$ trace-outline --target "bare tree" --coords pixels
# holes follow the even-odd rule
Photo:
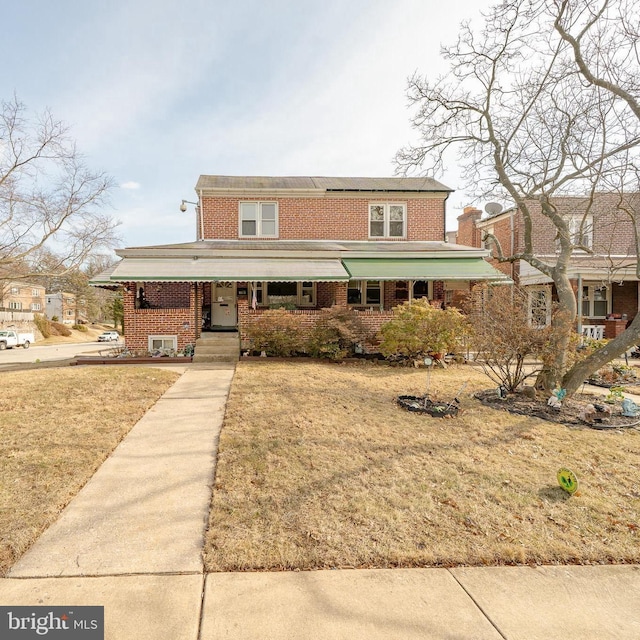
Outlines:
[[[82,264],[91,253],[114,244],[116,223],[100,209],[106,204],[111,181],[107,174],[89,171],[64,125],[48,112],[29,120],[25,107],[15,98],[0,104],[0,272],[27,278],[38,271],[39,258],[43,253],[56,258],[49,261],[50,273],[64,273]]]
[[[583,239],[592,218],[591,203],[600,191],[618,192],[620,215],[629,215],[636,229],[636,216],[627,205],[624,193],[638,190],[638,156],[640,149],[640,125],[635,100],[638,74],[637,37],[629,25],[638,25],[639,8],[626,0],[601,0],[597,5],[579,0],[505,0],[484,15],[484,27],[479,31],[463,23],[457,44],[441,51],[450,64],[450,74],[434,81],[415,75],[409,82],[409,96],[417,111],[412,122],[420,133],[420,142],[397,153],[399,170],[410,172],[423,167],[435,172],[442,168],[450,149],[456,149],[466,185],[479,197],[501,197],[516,204],[523,221],[521,252],[507,256],[494,238],[501,261],[524,260],[554,281],[560,308],[552,320],[553,362],[539,375],[538,384],[548,389],[560,385],[573,394],[587,374],[640,340],[640,313],[625,333],[576,367],[569,367],[568,353],[577,310],[576,296],[567,272],[575,251],[593,252]],[[554,228],[557,250],[554,260],[539,260],[535,243],[539,214]],[[587,204],[579,219],[564,216],[557,199],[569,195],[583,195]],[[627,69],[622,73],[616,68],[622,57]]]

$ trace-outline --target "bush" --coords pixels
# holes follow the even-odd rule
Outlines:
[[[338,360],[354,353],[356,346],[363,344],[370,336],[360,318],[354,310],[344,307],[334,306],[329,309],[322,309],[314,328],[310,332],[306,347],[307,352],[314,357]]]
[[[304,335],[302,329],[302,318],[283,309],[266,310],[256,322],[248,327],[246,333],[254,349],[261,351],[265,351],[268,355],[286,357],[302,351],[304,347]]]
[[[51,335],[54,335],[67,337],[72,335],[70,329],[65,325],[54,321],[49,322],[50,330]]]
[[[43,315],[39,314],[34,314],[34,323],[39,331],[46,340],[51,334],[49,321]]]
[[[475,360],[480,364],[489,378],[510,392],[514,392],[524,381],[527,377],[537,374],[537,370],[527,374],[524,369],[525,359],[544,357],[549,345],[550,327],[539,327],[531,324],[529,309],[529,295],[526,290],[516,286],[488,286],[484,285],[474,288],[466,308],[472,328],[470,340],[471,348],[477,352]]]
[[[59,322],[59,317],[55,315],[53,317],[52,315],[51,321],[54,322]]]
[[[83,332],[88,332],[88,328],[83,324],[76,324],[71,327],[75,330],[77,330]]]
[[[386,357],[394,355],[416,360],[432,354],[444,354],[458,350],[468,332],[468,324],[464,316],[455,307],[444,310],[433,307],[425,298],[411,302],[406,302],[394,309],[394,318],[381,327],[382,340],[379,351]]]

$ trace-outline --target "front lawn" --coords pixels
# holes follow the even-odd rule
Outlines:
[[[105,367],[71,367],[3,373],[0,405],[0,577],[4,574],[15,561],[59,515],[61,511],[83,486],[133,426],[178,377],[176,372],[147,368],[109,366]]]
[[[466,381],[461,415],[452,419],[431,418],[406,412],[395,405],[396,395],[425,393],[427,371],[383,366],[268,362],[240,363],[233,383],[220,442],[217,472],[204,554],[208,571],[305,569],[339,567],[395,567],[553,563],[640,562],[640,432],[632,430],[606,432],[569,427],[487,408],[471,397],[473,391],[493,386],[481,372],[463,365],[432,372],[431,396],[450,400]],[[580,493],[571,497],[557,486],[556,472],[562,466],[572,469],[580,480]]]

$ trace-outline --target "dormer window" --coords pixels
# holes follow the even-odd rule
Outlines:
[[[390,203],[381,204],[373,203],[369,205],[369,238],[404,238],[406,233],[406,204]]]
[[[241,202],[239,213],[239,237],[269,237],[274,238],[278,237],[278,208],[276,202]]]

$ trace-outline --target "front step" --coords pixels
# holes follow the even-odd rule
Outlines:
[[[193,359],[193,363],[218,362],[236,362],[239,360],[240,348],[239,333],[217,333],[203,335],[196,341]]]

